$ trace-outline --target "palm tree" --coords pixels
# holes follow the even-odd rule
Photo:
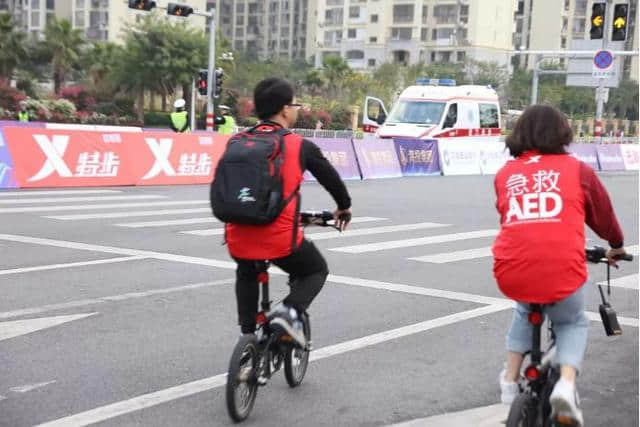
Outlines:
[[[72,28],[71,22],[67,19],[59,20],[55,18],[48,22],[44,32],[45,36],[44,44],[52,55],[52,61],[54,85],[54,89],[56,94],[60,93],[61,86],[74,66],[78,63],[84,39],[81,30]]]
[[[16,67],[26,58],[27,54],[25,47],[26,33],[16,30],[17,27],[9,14],[0,14],[0,76],[9,79],[11,78]]]
[[[84,52],[81,61],[83,69],[94,87],[102,89],[106,92],[113,89],[110,79],[108,79],[108,75],[113,71],[120,46],[110,42],[99,41],[95,43],[88,49]]]
[[[335,97],[340,91],[343,85],[345,78],[352,72],[345,60],[341,57],[336,55],[327,56],[323,61],[323,73],[328,83],[329,93]]]

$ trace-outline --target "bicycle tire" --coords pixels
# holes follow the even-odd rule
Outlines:
[[[257,393],[258,386],[257,381],[257,369],[260,355],[259,353],[257,339],[254,334],[245,334],[240,338],[233,351],[229,365],[226,387],[226,398],[227,408],[230,418],[236,423],[244,421],[251,413]],[[244,369],[250,369],[250,371],[241,371],[247,363],[251,364]],[[242,386],[246,387],[241,390],[242,396],[238,396],[239,388]],[[242,405],[239,405],[239,398],[242,398]]]
[[[294,388],[300,385],[303,380],[307,370],[309,362],[309,358],[310,350],[291,345],[287,348],[284,361],[284,369],[286,381],[291,388]],[[308,315],[305,312],[303,315],[304,331],[307,342],[311,341],[310,323]]]
[[[536,399],[531,394],[525,393],[521,393],[516,397],[511,405],[508,417],[506,423],[506,427],[536,427],[537,412],[536,408],[537,404]]]

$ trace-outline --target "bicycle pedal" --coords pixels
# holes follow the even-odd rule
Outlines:
[[[314,350],[313,349],[312,341],[308,341],[306,345],[305,346],[304,350],[309,352],[310,351]]]
[[[263,376],[258,376],[256,381],[258,386],[263,386],[267,385],[269,379]]]

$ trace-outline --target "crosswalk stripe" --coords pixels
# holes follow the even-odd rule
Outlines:
[[[411,260],[423,262],[440,264],[459,261],[492,256],[491,246],[451,252],[441,253],[409,258]]]
[[[18,191],[0,191],[0,197],[30,196],[41,195],[59,195],[82,194],[105,194],[122,193],[122,190],[53,190],[41,191],[22,190]]]
[[[631,245],[633,246],[629,246],[625,247],[625,250],[628,251],[626,252],[635,256],[639,256],[639,245]]]
[[[0,204],[26,204],[49,203],[83,202],[94,201],[104,201],[127,200],[158,199],[164,199],[168,196],[156,195],[120,195],[116,196],[101,196],[79,197],[59,197],[37,198],[6,199],[0,199]]]
[[[220,235],[224,234],[224,228],[208,228],[206,229],[202,229],[183,231],[180,233],[185,234],[201,236],[207,236]],[[355,217],[351,219],[351,223],[360,223],[378,221],[386,220],[386,218],[372,217]],[[339,233],[337,231],[333,231],[326,234],[334,236],[339,236]],[[305,233],[305,236],[313,236],[313,233]],[[314,235],[325,234],[323,233],[318,233]],[[368,229],[361,229],[364,230],[370,230]]]
[[[498,234],[498,230],[494,229],[488,229],[468,232],[440,235],[409,239],[396,240],[349,246],[330,248],[331,251],[349,253],[361,253],[378,251],[398,248],[402,248],[441,243],[487,237],[492,237]]]
[[[407,224],[377,227],[349,230],[349,229],[342,233],[338,233],[334,231],[310,233],[305,233],[306,236],[313,240],[320,240],[336,238],[343,238],[370,235],[405,231],[445,227],[451,224],[443,224],[437,223],[425,222],[423,223]]]
[[[184,214],[211,212],[211,208],[191,208],[189,209],[176,209],[156,210],[144,211],[122,212],[99,213],[91,214],[77,214],[53,216],[46,216],[44,218],[60,220],[78,220],[95,219],[118,218],[153,216]]]
[[[16,213],[39,212],[62,211],[90,210],[97,209],[108,209],[125,208],[140,207],[163,206],[189,205],[202,204],[209,204],[209,200],[185,200],[181,201],[146,202],[136,203],[125,203],[103,204],[74,205],[58,206],[44,206],[32,207],[10,208],[0,208],[0,214],[5,213]]]
[[[117,226],[132,228],[155,227],[159,227],[171,225],[187,225],[191,224],[212,223],[220,223],[217,219],[212,216],[208,216],[210,217],[192,218],[174,220],[154,221],[132,222],[114,224]]]
[[[638,274],[634,274],[617,278],[610,281],[611,286],[623,288],[639,290],[639,282],[640,278]],[[607,285],[607,281],[604,281],[597,283],[603,285]]]

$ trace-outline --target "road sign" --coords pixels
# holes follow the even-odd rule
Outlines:
[[[594,59],[594,54],[584,56],[570,57],[567,66],[567,76],[566,85],[571,86],[598,87],[600,79],[593,77]],[[618,87],[619,82],[622,71],[622,62],[623,57],[614,56],[613,61],[609,75],[604,81],[605,87]],[[602,40],[588,40],[579,39],[571,41],[570,50],[581,51],[590,51],[595,52],[602,49]],[[608,43],[607,50],[612,51],[624,50],[624,42],[617,41]]]
[[[596,52],[593,58],[593,65],[592,76],[593,78],[606,79],[612,77],[615,73],[615,69],[613,66],[614,60],[613,53],[608,50],[600,50]]]
[[[602,90],[600,88],[596,88],[596,101],[600,98],[598,97],[602,97],[604,103],[607,103],[609,98],[609,88],[605,87],[603,87]]]

